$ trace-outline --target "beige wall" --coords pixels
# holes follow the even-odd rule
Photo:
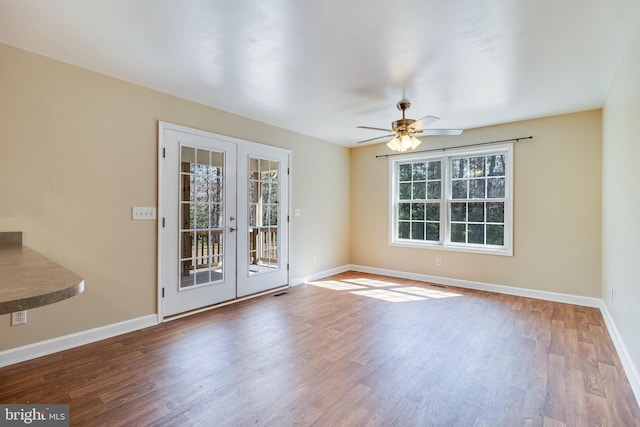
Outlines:
[[[424,140],[422,149],[532,136],[533,140],[516,143],[514,147],[514,255],[510,257],[425,249],[394,247],[388,246],[389,194],[389,160],[374,156],[390,152],[383,144],[356,148],[351,150],[351,264],[480,282],[593,297],[601,296],[601,238],[600,233],[601,209],[601,110],[585,112],[489,127],[466,132],[458,137],[432,137]],[[442,266],[436,266],[435,257],[442,258]]]
[[[326,269],[348,264],[349,190],[349,153],[348,149],[190,102],[0,44],[0,216],[0,231],[23,230],[25,244],[83,276],[86,283],[85,293],[66,301],[28,311],[28,325],[10,328],[9,315],[0,316],[0,351],[27,344],[146,315],[156,313],[156,265],[157,235],[155,222],[130,221],[130,206],[155,206],[157,202],[157,121],[161,120],[293,150],[292,207],[302,209],[302,217],[292,217],[292,278],[300,278]],[[315,254],[318,263],[311,264]]]
[[[640,179],[639,175],[640,149],[640,139],[638,132],[640,112],[640,34],[638,32],[620,67],[609,93],[603,112],[603,221],[602,225],[603,243],[602,265],[603,269],[603,298],[607,307],[613,318],[636,369],[640,369],[640,275],[638,268],[640,257]]]

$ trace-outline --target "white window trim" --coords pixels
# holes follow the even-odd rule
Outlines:
[[[389,246],[404,247],[495,255],[506,256],[513,256],[513,143],[504,143],[502,144],[493,144],[480,147],[466,147],[428,152],[419,152],[389,157]],[[480,245],[476,246],[469,244],[462,245],[450,242],[450,220],[447,208],[451,195],[449,158],[463,155],[471,157],[475,155],[490,155],[496,153],[504,153],[507,161],[505,173],[505,205],[504,248],[487,247]],[[412,161],[419,159],[442,159],[442,182],[447,184],[443,186],[440,210],[440,242],[418,241],[413,242],[396,240],[398,222],[396,216],[396,165],[401,162]]]

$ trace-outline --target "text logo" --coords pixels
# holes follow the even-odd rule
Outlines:
[[[59,404],[0,404],[0,426],[14,426],[69,427],[69,405]]]

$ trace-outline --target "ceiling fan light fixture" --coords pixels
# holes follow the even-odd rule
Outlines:
[[[388,148],[389,148],[394,151],[403,151],[402,148],[402,146],[400,140],[396,137],[394,137],[386,144]]]
[[[411,139],[410,135],[406,134],[403,134],[400,139],[402,148],[401,152],[402,151],[405,151],[411,149],[413,144],[413,142]]]
[[[422,141],[417,138],[413,136],[410,136],[410,138],[412,142],[411,148],[412,150],[417,148],[421,143]]]
[[[394,151],[403,152],[417,148],[421,143],[421,141],[413,136],[408,134],[398,136],[394,137],[386,144],[388,148]]]

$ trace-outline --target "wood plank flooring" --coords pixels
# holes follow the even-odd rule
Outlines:
[[[349,272],[291,289],[279,298],[270,295],[177,320],[146,329],[0,369],[0,403],[69,403],[72,426],[401,426],[640,426],[640,411],[598,309],[449,287],[443,288],[409,280]]]

